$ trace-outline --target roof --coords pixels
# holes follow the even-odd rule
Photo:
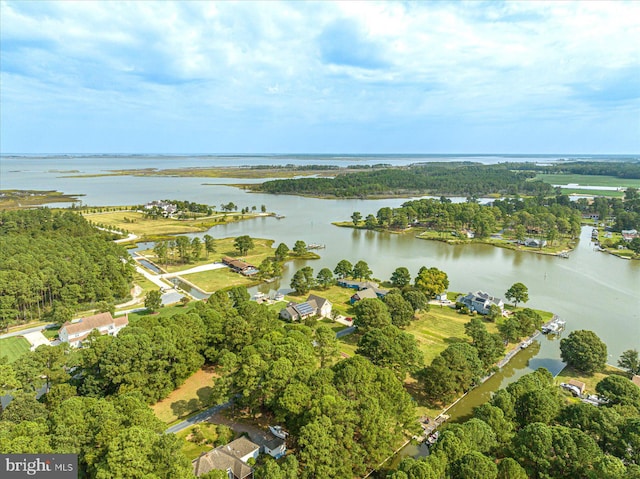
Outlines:
[[[254,268],[256,267],[244,261],[234,258],[226,256],[222,258],[222,262],[236,269],[242,270],[250,268],[256,269]]]
[[[329,303],[331,302],[327,299],[316,295],[310,294],[307,299],[307,302],[311,303],[313,301],[316,305],[318,309],[322,308],[323,307],[325,303]]]
[[[86,317],[76,322],[65,322],[62,327],[66,329],[67,333],[70,335],[87,332],[96,329],[102,328],[110,325],[119,326],[126,326],[128,323],[128,316],[126,315],[119,317],[114,320],[110,312],[106,312],[95,315]]]
[[[632,382],[638,386],[639,388],[640,386],[640,375],[634,375],[632,378]]]
[[[353,296],[357,296],[360,299],[374,299],[378,297],[375,290],[372,288],[366,288],[354,294]]]
[[[203,454],[192,462],[194,475],[198,476],[202,475],[213,470],[222,470],[226,471],[230,469],[235,477],[242,479],[252,474],[252,468],[224,450],[225,446],[221,446]]]
[[[259,446],[243,436],[233,441],[226,445],[221,447],[224,451],[229,453],[236,457],[240,458],[259,450]]]
[[[274,450],[280,447],[284,444],[285,444],[285,440],[276,436],[272,433],[268,431],[265,435],[265,441],[263,445],[267,448],[271,450]]]
[[[469,293],[461,299],[464,299],[481,303],[485,303],[488,301],[497,304],[503,301],[501,298],[494,297],[485,292],[479,291],[473,293]]]
[[[568,381],[568,384],[579,388],[582,393],[587,385],[583,382],[579,381],[575,379],[572,379]]]
[[[316,309],[313,305],[308,302],[293,305],[292,306],[300,316],[303,316],[316,314]]]

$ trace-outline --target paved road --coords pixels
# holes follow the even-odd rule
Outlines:
[[[0,339],[8,338],[11,337],[22,336],[29,333],[37,332],[41,331],[49,326],[53,327],[56,324],[47,324],[49,325],[44,325],[33,327],[34,328],[25,329],[0,335]]]
[[[158,276],[165,278],[169,278],[177,276],[207,271],[225,268],[229,267],[225,265],[220,263],[211,263],[203,265],[194,267],[186,270],[170,273],[165,273]]]
[[[227,408],[231,405],[232,400],[221,405],[215,406],[208,409],[196,415],[170,427],[166,429],[165,433],[176,433],[181,431],[195,424],[205,421],[220,411]]]

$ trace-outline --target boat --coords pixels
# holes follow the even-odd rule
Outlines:
[[[274,296],[274,300],[276,301],[280,301],[284,300],[284,294],[280,293],[278,293]]]
[[[277,219],[282,219],[286,217],[284,215],[276,214],[275,217]]]
[[[326,245],[322,244],[310,243],[312,244],[307,245],[306,249],[308,250],[319,249],[324,249]]]
[[[569,253],[567,252],[561,252],[556,255],[562,258],[568,259],[569,257]]]
[[[563,330],[566,324],[566,321],[561,320],[557,318],[552,321],[548,323],[541,328],[541,332],[544,334],[556,334]]]
[[[435,431],[435,432],[427,437],[427,441],[430,445],[434,445],[438,440],[439,436],[439,431]]]
[[[288,432],[284,431],[281,426],[269,426],[269,429],[273,435],[281,439],[285,440],[288,435]]]
[[[521,349],[525,349],[530,346],[533,342],[533,339],[528,339],[530,340],[523,341],[520,346]]]

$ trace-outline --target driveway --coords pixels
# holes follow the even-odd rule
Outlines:
[[[181,431],[195,424],[205,421],[209,419],[214,415],[222,410],[227,408],[231,405],[231,401],[230,401],[220,405],[209,408],[202,412],[170,427],[165,430],[165,433],[176,433]]]
[[[221,263],[211,263],[207,264],[198,266],[185,270],[171,273],[166,273],[159,276],[165,278],[170,278],[172,277],[201,272],[219,269],[224,268],[229,267]]]
[[[49,340],[43,335],[41,331],[33,331],[35,332],[22,333],[23,337],[31,344],[31,351],[35,350],[38,346],[45,345],[50,346],[51,344]]]

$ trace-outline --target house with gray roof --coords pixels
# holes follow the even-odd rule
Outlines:
[[[227,472],[229,479],[253,479],[253,470],[246,462],[251,458],[257,459],[259,453],[260,447],[245,437],[241,437],[226,445],[217,447],[206,453],[204,453],[192,462],[193,470],[194,474],[198,477],[213,470],[222,470]]]
[[[291,302],[284,308],[280,312],[280,318],[291,321],[299,321],[313,316],[330,317],[332,309],[332,303],[327,299],[311,294],[304,303],[295,303]]]
[[[470,311],[474,311],[480,314],[486,315],[489,314],[491,305],[495,305],[499,307],[501,311],[504,309],[504,302],[501,298],[494,297],[485,292],[477,291],[474,293],[468,293],[467,295],[458,297],[457,302],[461,303],[468,307]]]

